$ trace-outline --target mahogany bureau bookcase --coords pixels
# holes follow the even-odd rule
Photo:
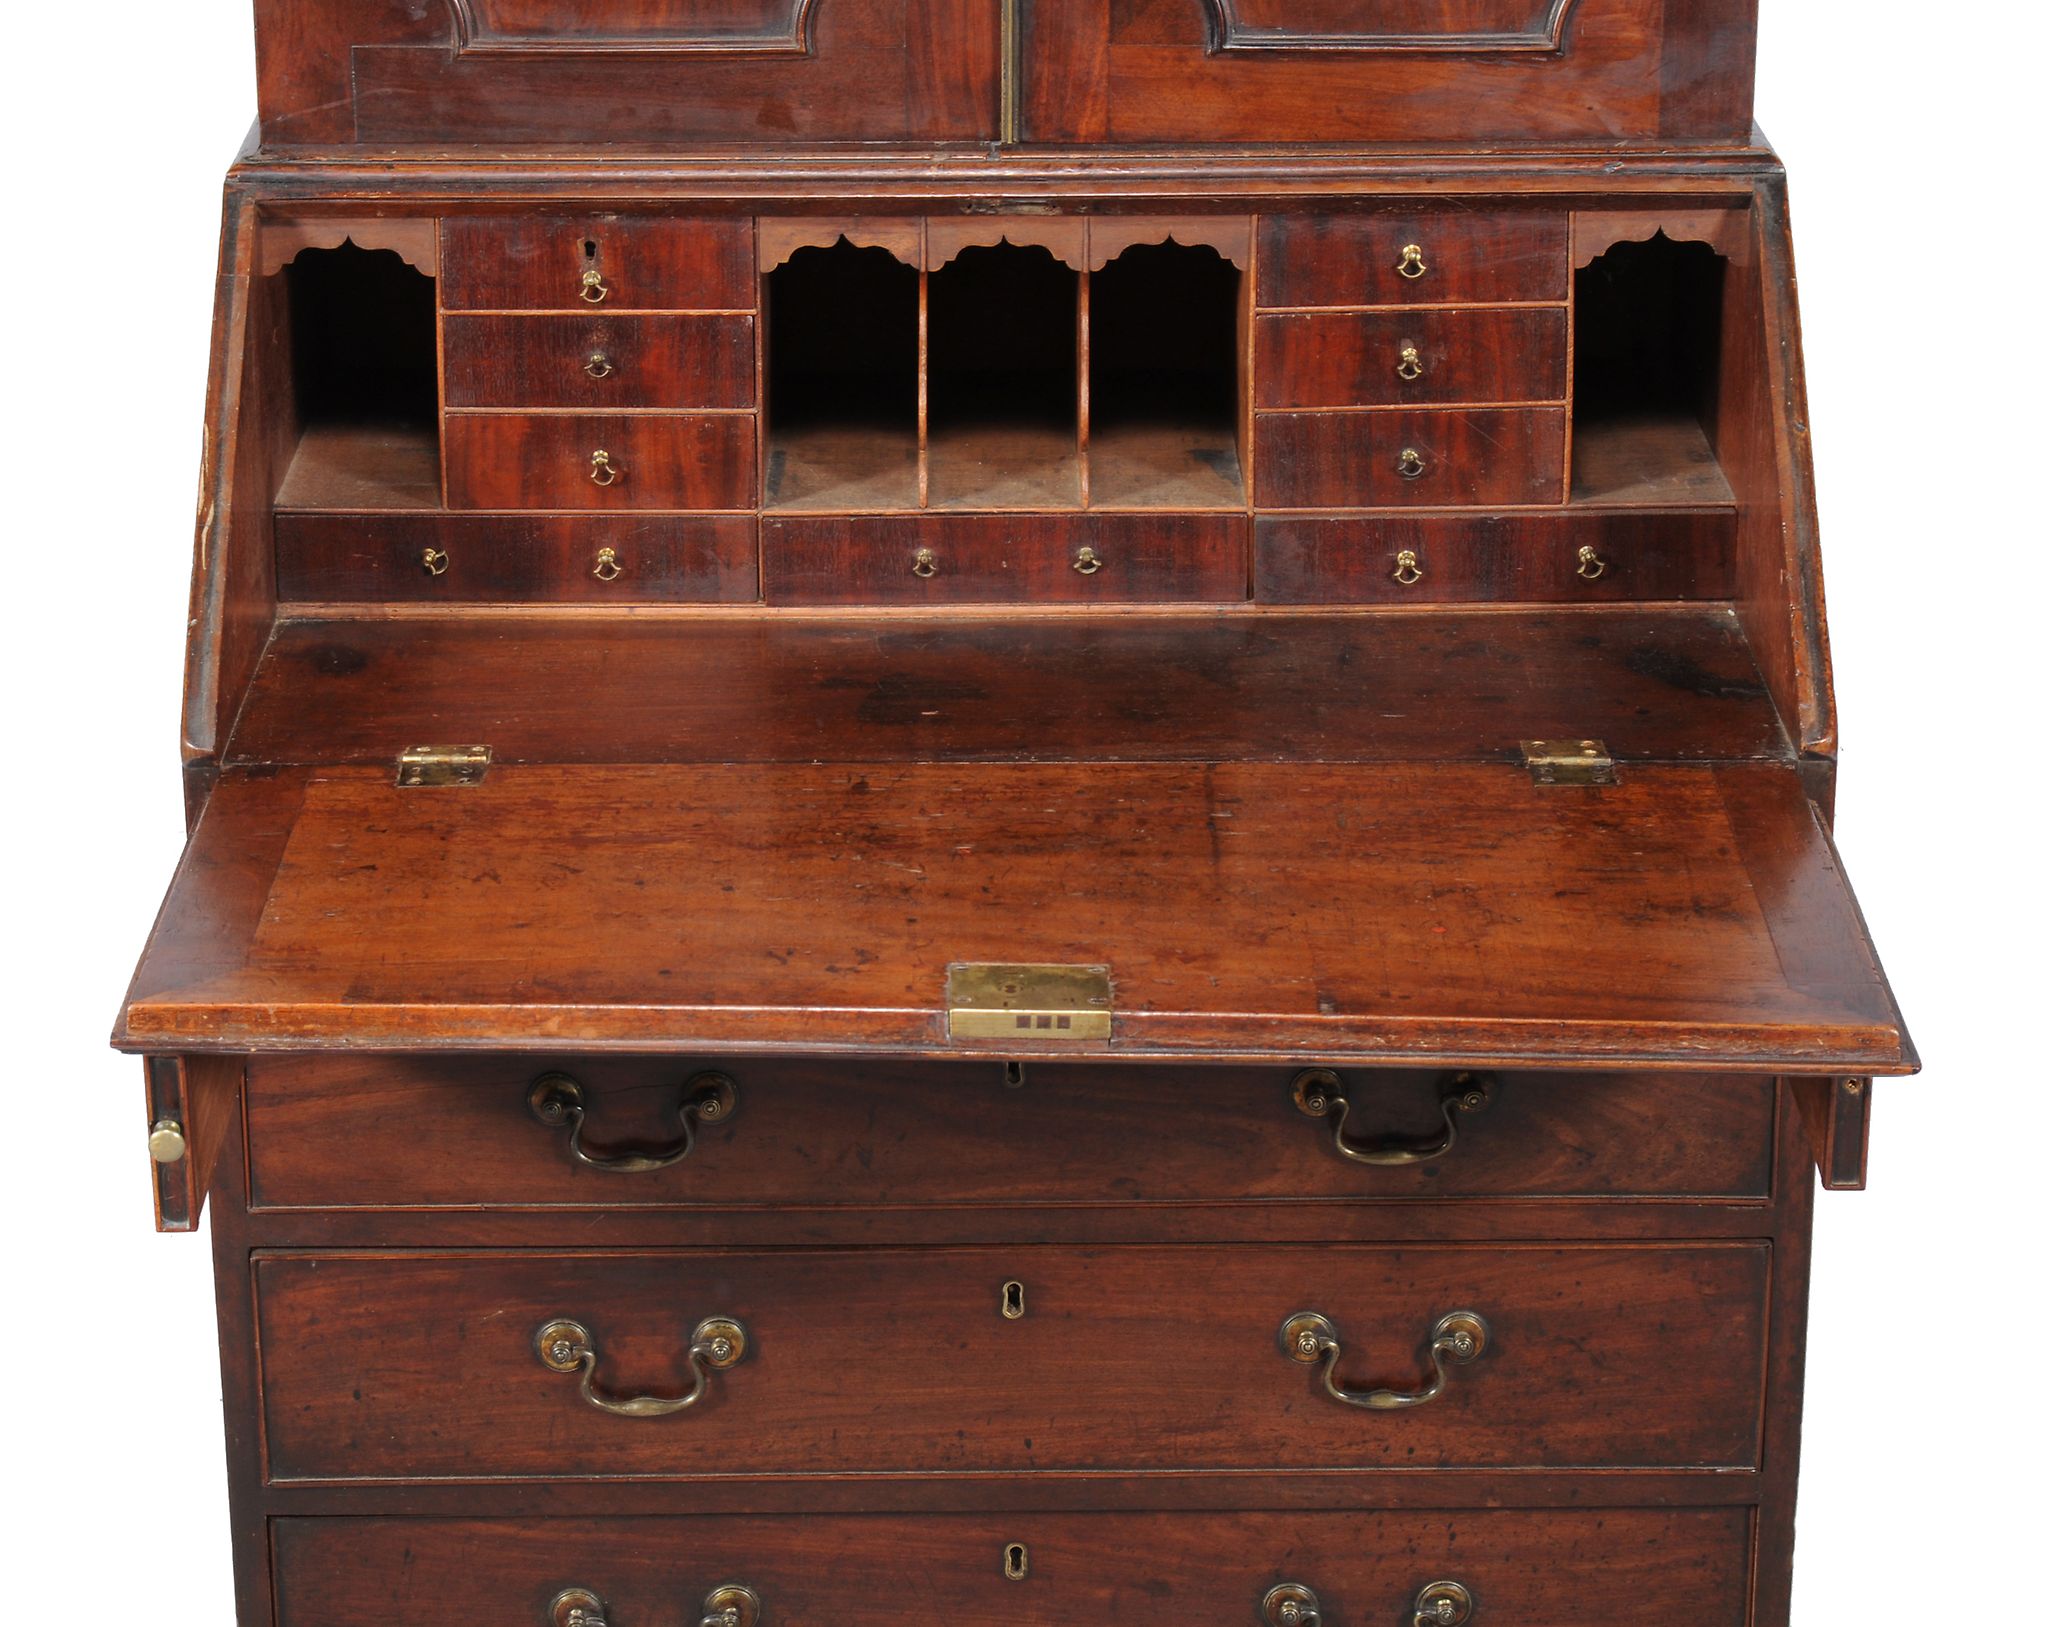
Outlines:
[[[897,1627],[906,1620],[994,1624],[1786,1627],[1813,1192],[1861,1185],[1873,1080],[1918,1066],[1829,837],[1836,746],[1784,174],[1751,125],[1752,0],[258,0],[259,126],[228,180],[183,723],[190,838],[114,1035],[144,1059],[159,1218],[189,1231],[212,1202],[240,1627]]]

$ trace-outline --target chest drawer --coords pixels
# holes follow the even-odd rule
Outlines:
[[[1258,303],[1265,308],[1563,302],[1568,294],[1570,273],[1567,217],[1561,213],[1505,211],[1495,212],[1297,216],[1267,216],[1261,224],[1258,252]]]
[[[1562,408],[1457,410],[1370,410],[1306,413],[1260,413],[1256,421],[1256,481],[1260,507],[1280,509],[1404,506],[1536,506],[1561,504],[1564,498],[1566,416]]]
[[[1048,1204],[1180,1205],[1502,1197],[1766,1198],[1772,1177],[1774,1086],[1768,1078],[1692,1075],[1679,1084],[1642,1074],[1461,1074],[1428,1071],[1130,1067],[1034,1063],[1015,1087],[996,1064],[861,1065],[773,1061],[336,1056],[253,1058],[246,1078],[251,1198],[257,1208],[965,1207]],[[603,1168],[633,1154],[662,1168]]]
[[[1566,311],[1561,307],[1450,307],[1408,311],[1300,312],[1261,316],[1256,325],[1256,406],[1266,409],[1381,406],[1451,402],[1551,402],[1565,399],[1568,347]]]
[[[616,216],[521,216],[444,221],[441,244],[441,298],[444,309],[576,312],[750,310],[756,305],[752,222]]]
[[[1756,1464],[1769,1255],[1764,1243],[1629,1246],[1163,1247],[731,1252],[633,1251],[258,1255],[255,1268],[269,1472],[275,1480],[775,1475],[1388,1468],[1744,1468]]]
[[[1257,1627],[1267,1594],[1288,1582],[1312,1591],[1327,1620],[1364,1626],[1410,1622],[1431,1583],[1454,1582],[1472,1597],[1475,1621],[1530,1627],[1583,1627],[1589,1599],[1626,1599],[1629,1622],[1739,1627],[1747,1620],[1749,1520],[1746,1510],[1622,1510],[1439,1513],[1073,1514],[477,1520],[281,1519],[273,1527],[282,1619],[295,1627],[383,1627],[394,1622],[432,1622],[447,1627],[559,1627],[550,1607],[567,1587],[583,1588],[620,1627],[687,1627],[714,1589],[737,1581],[759,1598],[761,1620],[777,1627],[899,1627],[907,1621],[1025,1627],[1112,1619],[1126,1627]]]
[[[752,414],[524,415],[509,413],[449,413],[445,419],[444,454],[449,506],[525,510],[742,510],[753,506],[755,487],[755,423]]]
[[[443,322],[444,396],[449,407],[606,409],[627,408],[749,408],[754,404],[756,362],[753,317],[734,313],[672,316],[450,315]]]

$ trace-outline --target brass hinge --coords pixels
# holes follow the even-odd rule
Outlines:
[[[398,757],[396,784],[402,788],[425,788],[478,785],[484,780],[492,759],[492,748],[487,745],[462,746],[418,746],[405,749]]]
[[[1577,740],[1526,740],[1520,743],[1523,759],[1533,783],[1539,786],[1597,786],[1618,784],[1615,762],[1601,740]]]
[[[1103,1040],[1112,1037],[1113,995],[1108,966],[961,963],[948,967],[947,988],[949,1035],[952,1039]]]

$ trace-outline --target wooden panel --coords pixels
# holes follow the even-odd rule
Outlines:
[[[747,408],[755,405],[756,367],[754,319],[744,315],[647,316],[450,316],[443,323],[444,401],[450,408],[479,407],[577,408],[600,411],[612,408]]]
[[[1313,50],[1413,49],[1427,45],[1509,50],[1518,48],[1555,49],[1578,0],[1207,0],[1219,19],[1219,50],[1232,51],[1268,49]]]
[[[1257,318],[1255,404],[1262,408],[1308,408],[1464,402],[1562,402],[1567,391],[1568,321],[1565,309],[1456,307],[1393,312],[1297,313]]]
[[[1564,301],[1569,290],[1569,216],[1539,211],[1268,215],[1260,222],[1258,304],[1265,308]],[[1421,275],[1403,274],[1404,252],[1412,244],[1421,251]]]
[[[257,1058],[249,1067],[251,1202],[263,1208],[671,1207],[710,1208],[1216,1204],[1566,1196],[1768,1197],[1775,1093],[1769,1078],[1580,1074],[1498,1076],[1449,1154],[1425,1166],[1377,1169],[1338,1157],[1328,1120],[1305,1116],[1293,1098],[1294,1071],[1034,1064],[1020,1088],[1005,1088],[992,1065],[874,1065],[735,1059],[306,1057]],[[569,1156],[565,1135],[529,1113],[531,1082],[562,1067],[584,1088],[587,1138],[594,1149],[671,1146],[677,1139],[676,1106],[700,1070],[724,1069],[734,1081],[738,1106],[731,1122],[702,1126],[696,1151],[670,1169],[630,1175],[586,1169]],[[1425,1144],[1443,1132],[1439,1093],[1460,1074],[1360,1069],[1343,1074],[1352,1142],[1395,1136]]]
[[[657,509],[746,510],[753,506],[755,491],[755,419],[751,414],[598,416],[574,415],[531,416],[495,414],[449,414],[444,420],[444,455],[449,506],[457,508],[634,510]],[[615,477],[608,486],[593,478],[600,470]]]
[[[412,604],[518,602],[617,604],[708,601],[750,602],[759,597],[754,524],[750,518],[592,516],[335,514],[278,516],[279,593],[286,602],[384,602]]]
[[[678,44],[713,50],[743,48],[800,54],[808,47],[814,0],[580,0],[571,7],[554,0],[455,0],[462,49],[525,48],[557,40],[592,49],[627,48],[651,44]]]
[[[1388,410],[1256,415],[1255,422],[1256,501],[1261,509],[1470,505],[1501,506],[1557,504],[1565,496],[1566,413],[1561,409],[1495,409]]]
[[[672,1624],[694,1618],[710,1588],[740,1578],[762,1596],[766,1620],[787,1627],[898,1627],[905,1617],[1009,1627],[1112,1618],[1128,1627],[1244,1627],[1275,1580],[1310,1577],[1330,1620],[1364,1624],[1408,1621],[1422,1582],[1458,1578],[1489,1617],[1524,1627],[1581,1627],[1587,1598],[1625,1598],[1632,1620],[1700,1627],[1744,1627],[1748,1584],[1748,1515],[1742,1510],[1603,1510],[1580,1512],[948,1515],[901,1517],[518,1520],[281,1519],[274,1526],[282,1618],[294,1627],[357,1627],[406,1619],[472,1627],[543,1621],[547,1604],[565,1583],[590,1587],[619,1622]],[[1029,1555],[1029,1575],[1019,1584],[1003,1576],[1004,1552],[1020,1543]]]
[[[1271,603],[1605,602],[1731,598],[1734,588],[1734,512],[1729,508],[1652,514],[1583,514],[1573,511],[1465,517],[1378,514],[1327,518],[1261,519],[1255,528],[1255,594]],[[1412,551],[1420,580],[1401,581],[1400,554]]]
[[[1230,601],[1245,597],[1248,522],[1241,516],[1020,516],[795,519],[763,518],[761,535],[763,595],[772,604],[1082,603],[1128,601]],[[916,575],[921,550],[929,552],[930,577]],[[1075,569],[1094,562],[1093,572]]]
[[[501,762],[813,762],[857,753],[862,761],[1071,760],[1343,762],[1419,758],[1496,761],[1562,725],[1602,738],[1625,760],[1790,759],[1789,746],[1729,611],[1579,612],[1130,617],[859,617],[695,622],[686,630],[639,621],[490,615],[399,621],[292,621],[280,626],[260,669],[232,751],[238,762],[386,762],[400,740],[490,740]],[[594,730],[584,695],[602,689],[613,699]]]
[[[447,310],[541,310],[591,315],[593,311],[752,310],[756,302],[751,223],[666,217],[526,215],[451,219],[443,223],[441,301]],[[587,273],[602,277],[602,302],[585,299]]]
[[[832,1048],[1013,1055],[1017,1046],[946,1038],[944,971],[955,960],[1110,965],[1117,989],[1113,1040],[1054,1045],[1055,1056],[1108,1048],[1135,1059],[1199,1047],[1219,1060],[1372,1051],[1387,1063],[1567,1063],[1809,1073],[1907,1071],[1913,1056],[1834,854],[1792,767],[1623,765],[1617,787],[1538,789],[1506,739],[1501,762],[1398,764],[875,763],[845,740],[837,764],[493,768],[481,786],[437,793],[395,789],[391,767],[222,775],[129,993],[117,1042],[141,1051],[337,1042],[368,1048]],[[890,703],[913,721],[959,691],[897,688]],[[1037,697],[1010,690],[1028,718],[1052,716]]]
[[[183,1134],[185,1154],[171,1163],[150,1162],[157,1230],[168,1233],[197,1231],[212,1186],[223,1142],[241,1103],[243,1068],[238,1058],[157,1056],[146,1058],[146,1134],[152,1134],[158,1124],[172,1124]]]
[[[452,1255],[259,1255],[255,1266],[269,1475],[278,1480],[895,1473],[1516,1467],[1740,1468],[1756,1464],[1769,1248],[1763,1243],[1683,1246],[1005,1249]],[[575,1376],[552,1373],[535,1357],[535,1331],[562,1316],[587,1326],[601,1353],[600,1380],[612,1393],[671,1393],[686,1387],[689,1330],[710,1315],[737,1318],[748,1334],[751,1359],[716,1377],[704,1406],[665,1423],[607,1416],[580,1400]],[[1329,1316],[1347,1350],[1338,1378],[1350,1388],[1420,1388],[1431,1327],[1448,1311],[1474,1309],[1491,1324],[1490,1347],[1429,1406],[1391,1414],[1344,1407],[1278,1345],[1282,1323],[1306,1308]],[[1001,1315],[1002,1284],[1023,1284],[1024,1317]]]

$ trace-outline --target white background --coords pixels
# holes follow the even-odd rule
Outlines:
[[[1823,1195],[1818,1224],[1796,1616],[1799,1627],[2018,1618],[2038,1543],[2044,1273],[2035,1199],[2048,1171],[2048,1079],[2042,1075],[2042,855],[2044,478],[2041,29],[2033,0],[1958,6],[1765,0],[1758,115],[1790,166],[1843,742],[1839,841],[1927,1063],[1923,1078],[1879,1087],[1870,1193]],[[138,1064],[105,1048],[118,1000],[180,846],[178,691],[222,174],[254,110],[249,17],[237,0],[10,7],[5,52],[5,424],[6,699],[14,792],[5,801],[6,1042],[14,1070],[0,1097],[14,1151],[6,1180],[7,1564],[15,1611],[72,1621],[226,1627],[231,1599],[209,1259],[204,1239],[152,1234]],[[1627,1615],[1625,1600],[1591,1598],[1587,1616]]]

